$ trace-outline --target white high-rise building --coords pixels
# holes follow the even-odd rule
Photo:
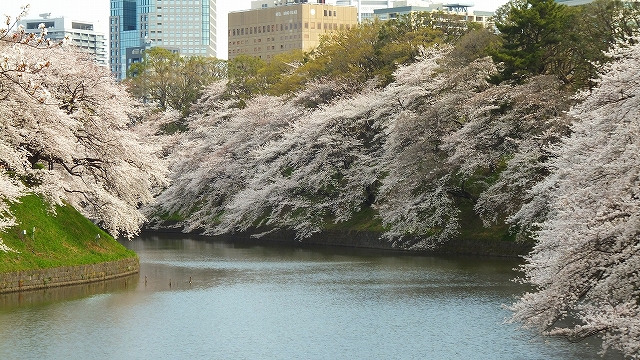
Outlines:
[[[59,41],[68,38],[68,44],[76,46],[84,51],[93,55],[97,63],[101,65],[107,65],[107,53],[104,33],[95,32],[93,22],[72,20],[64,17],[49,18],[50,14],[41,14],[39,19],[25,19],[20,21],[18,25],[22,25],[27,33],[40,33],[39,24],[44,24],[47,29],[47,38],[53,41]]]

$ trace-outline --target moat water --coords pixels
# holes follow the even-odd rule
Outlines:
[[[119,279],[79,286],[0,295],[0,359],[527,359],[600,359],[598,346],[593,340],[575,344],[559,338],[542,338],[504,322],[510,313],[503,307],[528,289],[511,281],[516,275],[517,259],[452,256],[422,256],[391,252],[334,247],[297,247],[256,242],[232,243],[183,235],[145,235],[124,244],[138,253],[141,263],[141,274]],[[618,358],[613,353],[604,358]]]

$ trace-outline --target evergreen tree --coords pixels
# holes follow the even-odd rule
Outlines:
[[[498,75],[493,77],[493,81],[497,83],[510,80],[520,82],[529,75],[546,74],[552,59],[549,55],[550,49],[561,42],[568,22],[568,11],[566,6],[558,4],[553,0],[513,0],[498,10],[496,17],[496,26],[502,35],[503,45],[491,54],[496,63],[501,63],[503,67]]]

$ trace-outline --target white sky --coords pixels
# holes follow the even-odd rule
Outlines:
[[[28,18],[37,18],[40,13],[51,13],[52,18],[63,16],[76,20],[93,21],[96,30],[108,35],[109,0],[0,0],[0,15],[4,24],[4,14],[14,17],[20,13],[20,7],[27,4],[31,4]],[[251,0],[217,0],[218,16],[217,22],[218,30],[218,58],[226,58],[227,52],[227,15],[229,11],[249,9]],[[476,5],[472,9],[478,11],[493,11],[509,0],[466,0],[462,3],[472,3]],[[448,2],[444,0],[435,0],[432,2]]]

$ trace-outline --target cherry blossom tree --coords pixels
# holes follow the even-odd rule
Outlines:
[[[597,88],[587,95],[585,100],[571,109],[569,113],[576,121],[572,127],[572,135],[551,149],[552,156],[549,165],[551,172],[544,180],[533,187],[530,200],[512,220],[533,228],[537,243],[522,268],[524,275],[522,281],[533,285],[534,289],[511,306],[513,313],[511,320],[550,335],[562,335],[577,340],[596,334],[603,339],[603,351],[614,347],[630,358],[640,358],[640,277],[638,271],[640,267],[640,157],[640,75],[637,70],[640,66],[640,46],[634,46],[616,51],[617,62],[609,65],[599,81]]]
[[[486,87],[485,79],[494,67],[487,58],[462,68],[450,68],[445,72],[440,65],[451,48],[442,51],[432,50],[418,63],[399,69],[395,74],[396,82],[389,87],[398,91],[389,102],[400,105],[398,114],[390,119],[386,129],[386,138],[381,166],[386,175],[381,181],[380,192],[376,206],[384,223],[388,228],[387,236],[400,240],[395,245],[413,248],[431,247],[456,235],[460,211],[455,204],[454,193],[468,195],[453,181],[449,167],[444,162],[447,155],[440,147],[443,137],[459,129],[463,118],[459,105],[467,100],[473,93]]]
[[[186,230],[200,229],[202,231],[212,232],[212,228],[219,223],[219,218],[230,199],[245,186],[254,171],[252,153],[272,138],[280,136],[296,111],[289,113],[283,103],[274,98],[266,97],[259,98],[249,104],[243,109],[238,109],[233,101],[225,98],[226,83],[220,82],[207,87],[199,103],[194,106],[192,115],[188,122],[189,131],[179,135],[178,145],[172,149],[168,159],[171,171],[174,175],[171,186],[158,197],[158,210],[162,214],[176,215],[189,218],[179,225],[184,225]]]
[[[382,89],[370,86],[357,93],[338,95],[332,92],[324,99],[326,91],[301,91],[294,98],[256,97],[247,102],[245,109],[238,109],[223,96],[222,86],[210,88],[187,122],[189,129],[172,156],[175,178],[171,187],[160,196],[158,213],[182,219],[186,230],[198,229],[208,234],[241,231],[260,226],[295,229],[300,239],[322,230],[328,221],[337,222],[345,221],[365,207],[374,207],[393,238],[406,234],[444,240],[454,235],[458,220],[447,215],[456,212],[453,197],[465,193],[450,178],[448,166],[440,167],[447,154],[437,147],[443,135],[460,128],[458,104],[488,86],[485,79],[494,68],[488,58],[461,69],[444,73],[438,62],[452,49],[445,47],[430,49],[419,62],[397,71],[398,81]],[[329,90],[329,84],[316,84],[312,89]],[[405,152],[403,143],[417,143]],[[397,246],[418,246],[398,240]],[[406,206],[409,199],[420,206]],[[413,179],[405,183],[407,175]],[[439,229],[445,223],[445,232]],[[413,139],[426,139],[419,143]]]
[[[111,77],[108,70],[97,65],[85,54],[70,46],[52,46],[41,39],[47,32],[39,36],[25,35],[21,28],[12,33],[9,28],[0,35],[0,85],[3,91],[0,101],[0,205],[1,224],[6,227],[14,223],[6,203],[17,200],[26,193],[39,194],[52,205],[67,203],[75,207],[89,218],[97,222],[115,236],[122,234],[130,237],[136,233],[145,218],[137,208],[153,199],[152,189],[165,185],[165,171],[154,155],[151,146],[142,144],[131,130],[132,117],[138,106]]]
[[[374,120],[389,110],[382,106],[383,97],[371,90],[355,97],[343,98],[327,107],[313,111],[297,106],[297,117],[292,119],[279,137],[273,139],[257,150],[253,156],[256,160],[252,166],[256,171],[253,177],[228,206],[222,221],[242,231],[254,225],[278,226],[296,230],[297,236],[303,238],[322,230],[328,221],[339,222],[347,220],[365,204],[369,195],[366,190],[378,179],[376,160],[379,147],[371,146],[375,140]],[[227,232],[229,228],[221,227],[220,231]]]
[[[481,216],[486,225],[501,223],[520,209],[524,201],[525,192],[548,174],[545,161],[549,156],[547,149],[549,145],[559,142],[561,137],[566,136],[569,132],[570,119],[563,116],[573,102],[571,93],[563,88],[561,82],[551,76],[537,76],[520,85],[502,85],[489,88],[475,95],[462,105],[468,121],[457,131],[445,137],[442,147],[449,154],[446,161],[461,180],[475,185],[477,197],[474,206],[476,213]]]

